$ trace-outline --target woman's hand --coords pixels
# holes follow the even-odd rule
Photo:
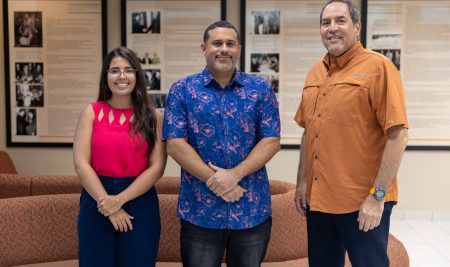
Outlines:
[[[116,231],[117,230],[118,230],[122,232],[126,232],[129,230],[133,230],[133,226],[131,220],[135,218],[134,217],[130,215],[122,209],[120,209],[108,217],[110,218],[109,219],[113,225]]]
[[[113,214],[119,210],[123,206],[124,202],[122,198],[118,196],[114,195],[108,195],[101,197],[98,199],[97,206],[99,212],[106,217],[107,217]]]

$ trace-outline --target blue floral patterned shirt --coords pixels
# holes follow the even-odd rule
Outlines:
[[[276,137],[280,135],[280,123],[277,99],[270,85],[261,78],[241,72],[236,70],[232,79],[226,87],[222,88],[214,79],[209,70],[205,68],[202,72],[187,77],[173,84],[168,95],[165,110],[163,133],[163,138],[187,138],[189,143],[206,163],[210,162],[219,167],[229,169],[234,167],[246,158],[257,143],[262,139],[268,137]],[[177,211],[178,217],[201,227],[217,229],[244,229],[253,227],[265,221],[271,214],[270,190],[266,168],[264,167],[252,174],[243,178],[238,184],[247,191],[239,201],[232,203],[228,203],[208,189],[205,182],[193,176],[182,168],[181,172],[181,185]]]

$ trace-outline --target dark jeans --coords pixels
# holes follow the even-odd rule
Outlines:
[[[116,231],[108,218],[103,216],[97,209],[97,202],[83,189],[80,200],[80,208],[78,220],[79,267],[141,267],[155,266],[156,258],[160,236],[160,219],[158,199],[154,188],[151,188],[148,192],[126,203],[122,208],[129,214],[135,218],[131,220],[133,226],[133,230],[126,232]],[[127,188],[132,182],[133,178],[113,178],[99,177],[108,194],[115,195]]]
[[[220,266],[225,252],[226,251],[225,259],[228,267],[256,267],[260,265],[264,258],[270,238],[272,219],[270,218],[264,222],[252,228],[241,230],[211,229],[200,227],[183,220],[181,220],[181,236],[180,240],[181,246],[181,254],[182,262],[184,267],[216,267]]]
[[[387,248],[389,232],[390,217],[393,206],[393,202],[385,202],[384,209],[381,221],[379,226],[367,232],[359,230],[358,211],[346,214],[331,214],[314,211],[308,211],[306,215],[307,221],[309,267],[343,267],[345,260],[345,251],[347,251],[353,267],[389,267],[389,259],[387,253]]]

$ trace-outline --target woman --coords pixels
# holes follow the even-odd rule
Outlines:
[[[160,222],[158,200],[153,186],[162,175],[165,167],[167,157],[164,145],[161,141],[162,115],[151,105],[145,90],[145,80],[138,59],[133,51],[124,47],[119,47],[110,52],[104,60],[99,87],[99,96],[97,101],[87,106],[81,114],[75,134],[74,143],[74,161],[75,169],[84,187],[80,201],[80,208],[78,221],[79,261],[80,266],[155,266],[160,234]]]

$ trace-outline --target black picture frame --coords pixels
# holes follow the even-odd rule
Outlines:
[[[45,24],[49,21],[44,19],[47,14],[41,10],[50,6],[44,1],[28,1],[34,3],[30,8],[23,12],[22,9],[12,10],[13,6],[18,3],[17,0],[4,0],[3,4],[4,60],[5,70],[6,134],[8,147],[73,147],[73,141],[60,141],[60,136],[54,138],[47,136],[43,139],[39,134],[39,130],[36,130],[37,116],[37,109],[44,108],[45,103],[51,101],[44,91],[43,86],[45,62],[35,62],[25,63],[17,61],[11,64],[11,52],[13,51],[19,55],[25,51],[32,58],[43,58],[42,54],[48,51],[42,51],[47,48],[45,41],[49,34],[49,30]],[[33,93],[37,92],[41,94],[40,97],[27,97],[33,98],[34,102],[24,97],[27,106],[21,103],[18,104],[17,83],[18,70],[26,70],[30,72],[34,71],[32,85],[29,85]],[[107,0],[90,0],[94,3],[101,5],[100,19],[101,23],[101,52],[97,53],[101,62],[107,50]],[[16,114],[12,114],[13,107],[19,115],[25,109],[27,119],[32,122],[27,127],[34,123],[33,127],[28,128],[24,134],[19,129],[18,121]],[[83,12],[82,8],[74,1],[67,1],[69,6],[74,9],[73,14],[79,11]],[[45,70],[46,76],[55,75],[59,75],[55,72],[65,68],[61,66],[61,69],[50,68]],[[88,3],[87,9],[94,9],[98,10],[99,6]],[[33,26],[31,30],[22,25],[29,23],[25,20],[29,20]],[[15,118],[16,129],[12,129],[12,119]],[[71,136],[65,136],[63,140],[73,140],[73,135]],[[13,28],[10,28],[10,20],[14,23]],[[12,79],[11,73],[16,75],[16,79]],[[47,125],[51,125],[52,121],[46,121]],[[75,129],[76,120],[72,122]],[[94,82],[98,84],[98,76]],[[14,41],[9,37],[14,35]],[[16,100],[13,102],[13,93]],[[71,55],[77,54],[75,50]],[[96,63],[95,68],[100,68]],[[34,36],[29,32],[35,32]],[[9,17],[12,12],[13,17]],[[26,29],[20,29],[21,26]]]

